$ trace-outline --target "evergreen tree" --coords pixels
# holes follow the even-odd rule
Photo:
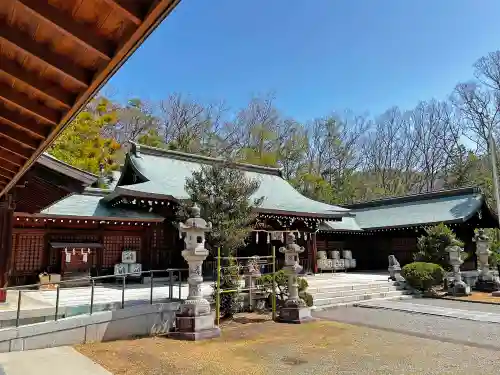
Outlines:
[[[185,188],[190,197],[191,202],[197,204],[201,209],[201,213],[204,219],[212,223],[212,231],[207,235],[208,243],[214,248],[220,247],[225,255],[231,254],[243,245],[252,228],[251,226],[255,218],[254,207],[258,207],[262,203],[263,199],[254,196],[260,185],[259,181],[247,178],[243,171],[232,168],[228,165],[215,165],[213,166],[202,166],[200,170],[193,172],[192,176],[186,180]]]

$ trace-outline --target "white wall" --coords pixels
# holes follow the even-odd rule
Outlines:
[[[85,343],[122,339],[137,336],[157,335],[166,333],[172,328],[176,312],[179,306],[179,302],[172,302],[130,307],[121,310],[98,312],[91,315],[80,315],[62,319],[57,321],[49,321],[16,327],[0,329],[0,352],[19,351]]]

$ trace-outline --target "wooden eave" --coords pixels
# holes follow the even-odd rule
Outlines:
[[[0,166],[0,197],[13,188],[22,176],[68,124],[158,25],[173,10],[180,0],[0,0]]]
[[[114,224],[129,223],[142,223],[140,222],[149,223],[161,223],[165,220],[162,218],[136,218],[111,217],[89,216],[82,216],[60,215],[43,214],[41,213],[32,214],[21,212],[15,212],[14,215],[15,218],[33,219],[43,219],[50,220],[55,222],[59,220],[64,220],[62,221],[70,220],[75,222],[83,222],[106,223]]]

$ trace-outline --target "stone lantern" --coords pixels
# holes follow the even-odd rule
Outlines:
[[[189,275],[188,279],[189,289],[188,296],[181,306],[180,311],[176,315],[176,330],[169,335],[174,338],[189,340],[197,340],[211,338],[220,336],[220,329],[214,325],[215,316],[215,312],[211,311],[210,304],[202,295],[201,285],[203,281],[202,272],[202,265],[209,253],[205,248],[205,234],[211,230],[211,223],[208,223],[200,217],[200,209],[195,204],[191,209],[192,218],[187,219],[185,223],[179,223],[179,230],[181,235],[184,234],[185,250],[182,251],[182,255],[188,264],[189,270]]]
[[[499,281],[497,277],[494,276],[489,267],[489,257],[491,253],[489,246],[489,237],[485,234],[483,229],[479,229],[477,233],[474,237],[474,240],[476,244],[476,253],[478,269],[478,278],[474,288],[480,291],[487,292],[491,292],[496,291],[500,289]]]
[[[304,248],[295,243],[295,236],[292,232],[287,235],[287,245],[278,250],[285,255],[285,265],[283,269],[288,277],[288,286],[289,294],[288,298],[280,309],[279,316],[279,321],[287,323],[305,323],[313,320],[310,309],[299,296],[297,276],[302,269],[299,263],[299,254],[303,252]]]
[[[459,246],[455,244],[447,247],[446,250],[449,254],[449,262],[453,269],[454,279],[454,283],[452,293],[456,296],[463,296],[470,295],[470,287],[463,281],[461,276],[460,267],[463,263],[462,254],[465,251]]]

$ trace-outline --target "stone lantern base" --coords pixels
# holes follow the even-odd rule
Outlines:
[[[173,339],[192,341],[202,340],[215,338],[220,336],[221,332],[219,327],[215,326],[215,313],[214,311],[204,315],[192,316],[181,313],[176,314],[176,326],[175,330],[169,333],[169,337]]]
[[[277,321],[281,323],[300,324],[311,322],[317,320],[311,316],[311,309],[301,303],[289,302],[287,301],[284,306],[280,308],[278,317]]]
[[[480,277],[476,282],[473,289],[478,291],[492,293],[490,292],[499,291],[500,289],[499,281],[494,279],[490,279],[490,280]]]
[[[457,282],[453,285],[452,292],[453,296],[467,296],[471,294],[470,286],[465,283],[466,282],[460,281],[462,282]]]

